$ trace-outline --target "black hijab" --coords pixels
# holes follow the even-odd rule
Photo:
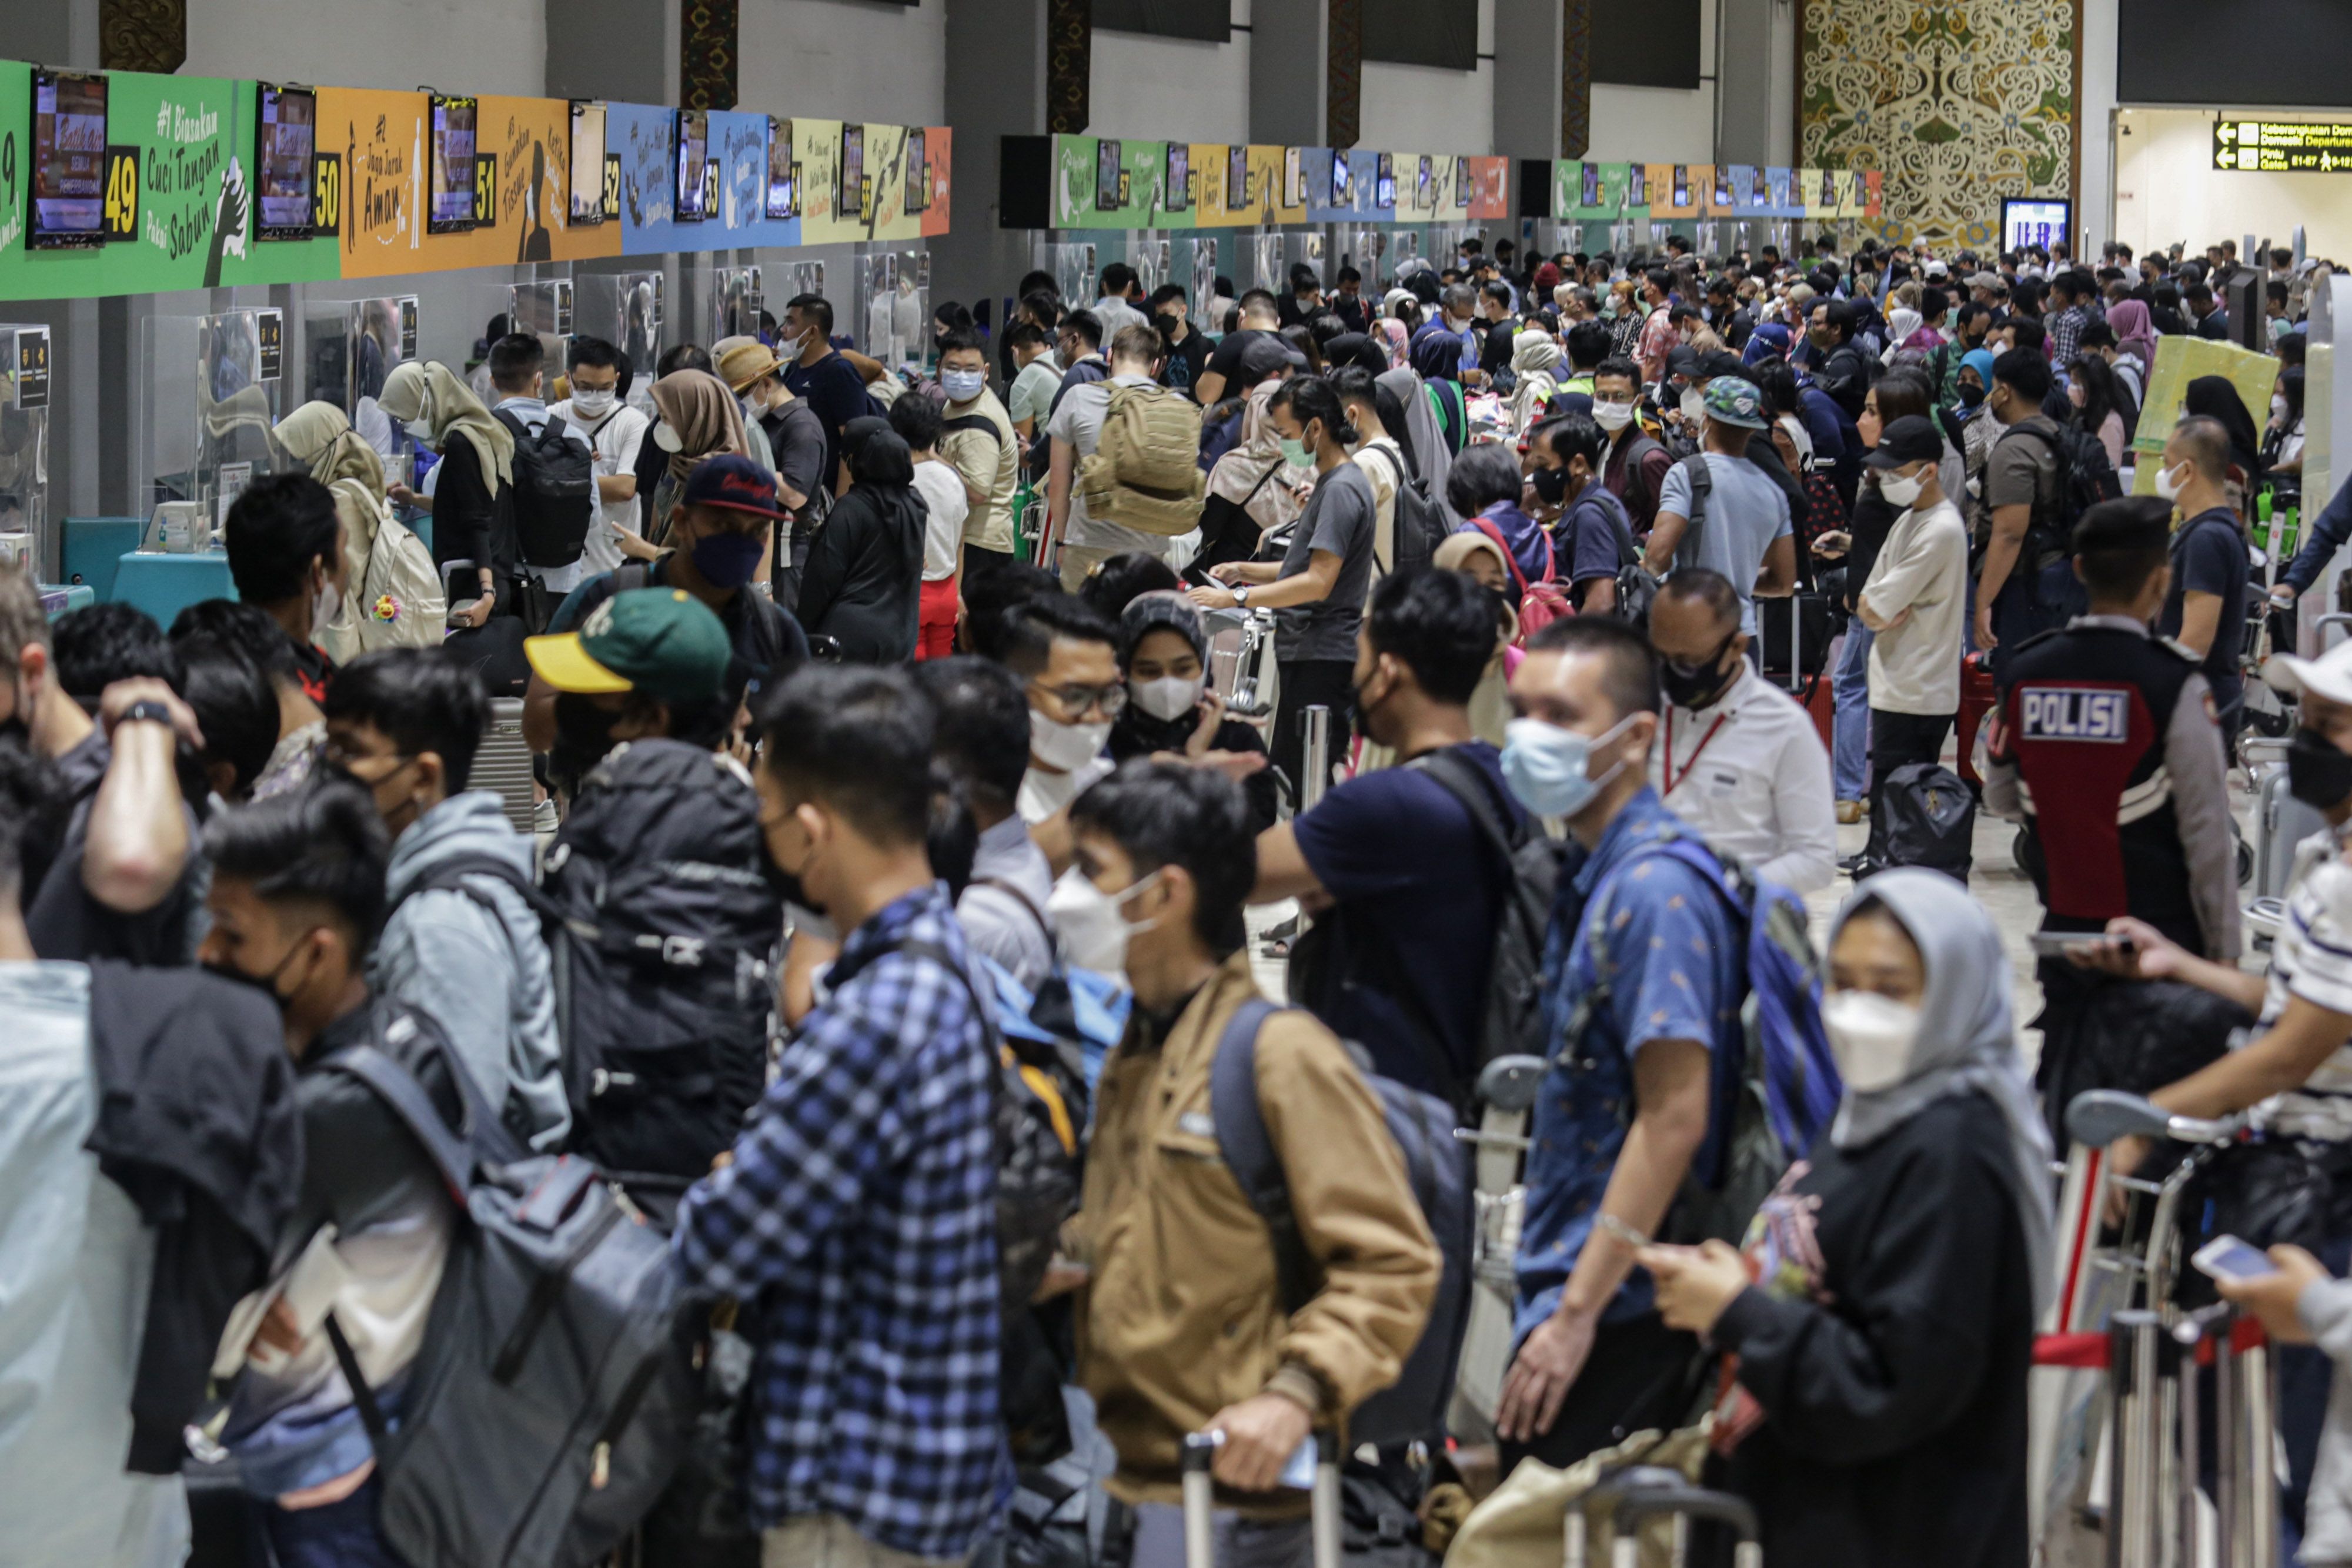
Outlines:
[[[1328,370],[1336,370],[1350,364],[1359,366],[1376,378],[1391,368],[1384,350],[1365,334],[1350,332],[1333,337],[1323,348]]]
[[[2195,378],[2188,383],[2184,400],[2185,413],[2210,417],[2221,423],[2228,434],[2233,462],[2242,470],[2250,486],[2259,480],[2264,467],[2260,455],[2260,442],[2256,428],[2234,385],[2224,377],[2212,375]]]

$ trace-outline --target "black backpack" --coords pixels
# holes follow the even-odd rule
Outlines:
[[[1410,471],[1394,450],[1373,447],[1391,468],[1395,492],[1392,511],[1393,559],[1382,571],[1405,571],[1426,566],[1452,528],[1445,510],[1432,497],[1424,482]]]
[[[514,438],[512,474],[515,528],[523,562],[538,568],[561,569],[578,561],[594,516],[597,499],[593,449],[572,436],[565,420],[549,416],[536,436],[521,419],[502,410],[496,416]]]
[[[472,876],[489,877],[517,890],[540,915],[553,966],[567,1094],[573,1119],[570,1146],[624,1176],[697,1179],[733,1141],[763,1090],[782,900],[768,876],[754,789],[733,759],[683,742],[655,738],[623,745],[588,771],[535,886],[513,863],[488,855],[456,857],[420,878],[405,896],[439,887],[490,903]]]
[[[1910,866],[1942,872],[1965,885],[1971,867],[1976,809],[1975,794],[1955,773],[1937,763],[1913,763],[1895,768],[1885,780],[1875,806],[1869,860],[1862,873],[1864,878],[1882,870]]]
[[[2047,497],[2038,486],[2021,561],[2039,568],[2069,559],[2074,526],[2090,506],[2122,497],[2121,484],[2101,442],[2093,434],[2070,424],[2058,424],[2053,429],[2024,423],[2009,428],[2000,440],[2027,436],[2043,444],[2053,453],[2055,467]]]
[[[1467,1317],[1477,1204],[1471,1145],[1454,1137],[1454,1108],[1436,1096],[1420,1092],[1366,1069],[1365,1076],[1401,1153],[1410,1186],[1442,1254],[1442,1276],[1424,1329],[1393,1385],[1370,1396],[1347,1417],[1349,1445],[1393,1445],[1434,1438],[1444,1431]],[[1264,1021],[1280,1009],[1255,998],[1243,1003],[1221,1035],[1211,1069],[1211,1113],[1223,1159],[1272,1233],[1279,1289],[1286,1310],[1295,1313],[1322,1288],[1292,1209],[1286,1177],[1265,1124],[1257,1090],[1256,1043]]]

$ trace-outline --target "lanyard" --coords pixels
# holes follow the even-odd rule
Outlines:
[[[1674,705],[1668,703],[1664,724],[1666,746],[1662,768],[1665,784],[1664,795],[1670,796],[1678,784],[1687,780],[1707,746],[1731,716],[1728,712],[1719,715],[1705,734],[1677,778],[1673,761],[1673,719]]]

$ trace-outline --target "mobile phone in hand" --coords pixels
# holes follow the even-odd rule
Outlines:
[[[2213,1279],[2241,1281],[2260,1278],[2278,1271],[2277,1267],[2262,1250],[2232,1235],[2222,1235],[2199,1249],[2189,1260],[2195,1268]]]

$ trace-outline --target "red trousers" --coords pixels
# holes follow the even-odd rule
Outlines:
[[[918,644],[915,656],[918,661],[951,657],[959,602],[958,585],[953,577],[922,582],[919,600]]]

